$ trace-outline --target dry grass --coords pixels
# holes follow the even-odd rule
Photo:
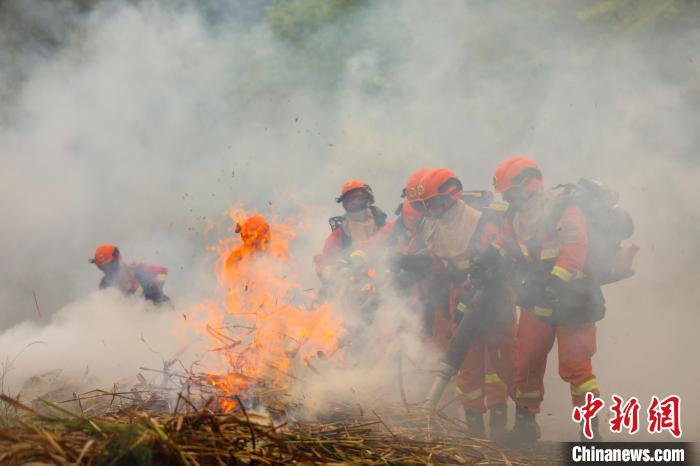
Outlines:
[[[443,415],[429,416],[421,409],[390,409],[385,413],[374,412],[349,415],[350,407],[338,406],[328,414],[335,420],[314,423],[286,420],[275,421],[270,417],[246,412],[241,409],[233,413],[216,413],[207,409],[193,410],[188,414],[167,414],[138,409],[128,409],[92,417],[70,412],[50,402],[43,402],[51,414],[43,414],[2,394],[0,400],[18,412],[11,427],[0,428],[0,464],[144,465],[228,465],[249,464],[272,465],[303,464],[417,464],[515,464],[490,442],[469,436],[460,422]]]

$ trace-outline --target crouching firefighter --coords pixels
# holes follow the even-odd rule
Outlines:
[[[445,351],[437,379],[428,396],[428,406],[434,409],[451,378],[456,375],[457,392],[461,399],[468,428],[474,435],[484,435],[484,386],[487,381],[494,382],[498,379],[510,386],[513,376],[513,333],[514,317],[512,300],[505,282],[501,277],[502,271],[500,254],[489,244],[497,239],[498,227],[493,218],[472,207],[462,199],[463,191],[461,183],[454,173],[446,169],[437,169],[426,174],[420,182],[418,200],[413,204],[427,215],[419,231],[431,255],[444,269],[435,273],[434,279],[447,281],[447,299],[444,306],[435,306],[434,330],[444,326],[449,334],[448,341],[438,337],[438,343]],[[497,436],[505,430],[506,416],[505,398],[492,406],[490,421],[493,436]],[[486,380],[488,359],[495,369],[491,378]],[[433,285],[432,290],[440,290]]]
[[[544,393],[543,379],[548,355],[556,339],[558,343],[559,373],[562,379],[569,384],[573,406],[582,406],[587,392],[599,395],[598,381],[593,372],[591,359],[596,350],[596,322],[603,318],[606,308],[600,285],[631,275],[631,261],[615,261],[616,256],[631,257],[636,251],[621,251],[620,242],[632,234],[632,225],[629,216],[619,208],[602,187],[588,180],[581,180],[578,185],[569,185],[561,192],[543,188],[542,174],[537,164],[524,156],[514,156],[503,161],[496,168],[493,179],[495,191],[502,194],[509,206],[498,242],[512,265],[516,301],[521,310],[516,343],[516,373],[514,383],[514,397],[516,404],[516,417],[514,426],[505,439],[511,445],[534,443],[541,435],[534,416],[539,412]],[[601,438],[596,421],[593,427],[595,438]],[[614,264],[625,263],[628,270],[619,270]]]
[[[338,277],[338,271],[344,267],[339,262],[345,254],[349,254],[356,247],[365,242],[374,235],[385,225],[387,215],[380,209],[373,205],[375,200],[373,192],[370,186],[359,180],[351,180],[342,185],[341,192],[336,201],[342,205],[345,211],[345,215],[330,218],[329,222],[332,232],[326,240],[322,252],[314,258],[316,271],[323,284],[324,295],[328,293],[329,288],[333,288],[333,283]]]
[[[167,273],[167,268],[159,266],[137,262],[125,263],[118,248],[112,244],[104,244],[97,247],[93,258],[89,258],[89,262],[95,264],[104,274],[99,284],[99,289],[114,287],[129,295],[142,295],[145,299],[155,303],[170,302],[168,296],[164,294],[163,289]]]

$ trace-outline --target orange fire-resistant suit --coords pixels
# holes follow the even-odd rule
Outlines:
[[[332,231],[325,241],[322,252],[314,258],[317,275],[324,281],[328,280],[333,276],[335,261],[345,252],[352,251],[351,246],[357,246],[366,241],[380,230],[386,224],[386,214],[378,208],[374,206],[369,206],[366,220],[359,222],[354,220],[348,216],[337,217],[331,218],[337,223],[332,223]]]
[[[552,309],[530,303],[521,307],[521,313],[516,335],[516,372],[514,384],[514,398],[517,405],[535,413],[539,412],[544,393],[543,379],[545,372],[547,356],[556,339],[558,343],[559,373],[562,379],[570,384],[572,403],[576,406],[583,404],[587,391],[599,395],[598,382],[592,370],[591,358],[596,350],[596,325],[592,322],[579,319],[575,322],[557,321],[552,319]],[[556,194],[543,189],[533,195],[517,212],[508,216],[509,221],[503,222],[498,244],[503,247],[506,254],[547,275],[546,279],[555,279],[568,284],[583,277],[588,244],[586,221],[580,209],[572,204],[563,209],[558,219],[550,219],[557,212],[551,207],[555,204]]]
[[[460,200],[443,217],[446,226],[463,232],[471,230],[469,236],[460,238],[469,246],[460,248],[440,247],[429,233],[426,239],[430,252],[436,257],[436,264],[444,266],[435,268],[433,274],[433,281],[439,283],[448,283],[448,300],[434,303],[434,319],[432,329],[433,338],[438,347],[442,349],[446,348],[457,326],[461,312],[458,298],[461,292],[459,278],[483,254],[496,239],[499,233],[499,226]],[[457,392],[461,402],[467,411],[481,414],[489,407],[506,404],[508,392],[507,386],[512,384],[514,373],[514,341],[513,308],[505,320],[502,316],[495,316],[486,323],[483,330],[475,340],[462,365],[456,379]],[[457,239],[448,234],[443,236],[450,241]],[[429,221],[424,229],[435,228]],[[436,294],[435,287],[430,294]],[[471,216],[471,221],[463,219]],[[456,221],[450,221],[451,216]]]

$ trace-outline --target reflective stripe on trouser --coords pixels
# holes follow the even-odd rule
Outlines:
[[[515,401],[518,406],[526,407],[533,412],[538,412],[544,393],[543,379],[546,367],[547,356],[553,345],[556,337],[559,357],[559,373],[562,379],[573,386],[580,387],[595,378],[592,372],[591,359],[596,350],[595,339],[595,324],[585,324],[553,326],[538,319],[532,310],[522,310],[517,332],[516,345]],[[579,406],[583,401],[586,393],[574,395],[572,391],[572,403]],[[597,394],[597,383],[588,390]]]
[[[585,404],[585,394],[589,392],[593,393],[597,396],[599,396],[599,389],[596,376],[578,386],[572,383],[570,385],[570,390],[572,398],[572,404],[575,406],[579,406]]]
[[[514,349],[514,330],[511,326],[505,328],[486,331],[476,338],[455,380],[460,400],[466,410],[473,412],[485,412],[485,408],[506,403],[508,390],[506,385],[513,379],[514,373],[513,353]]]
[[[520,389],[516,389],[515,396],[517,400],[540,400],[543,395],[543,391],[537,389],[529,391],[523,391]]]
[[[455,387],[457,396],[464,402],[468,402],[476,400],[482,398],[484,393],[481,387],[474,390],[467,392],[463,392],[458,386]]]
[[[500,354],[495,354],[492,356],[492,351],[485,351],[485,364],[484,389],[486,409],[490,409],[494,406],[507,404],[508,390],[506,385],[498,374],[498,369],[492,361],[494,357],[500,356]]]

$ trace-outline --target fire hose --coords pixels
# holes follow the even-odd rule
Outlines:
[[[474,299],[472,303],[465,312],[459,324],[455,333],[450,341],[444,356],[438,366],[436,377],[426,398],[426,405],[431,411],[435,410],[447,386],[453,377],[456,375],[480,330],[483,314],[487,311],[487,307],[483,305],[479,305]]]
[[[463,315],[453,336],[450,341],[443,357],[437,368],[437,375],[426,397],[425,406],[432,411],[435,410],[446,388],[461,366],[475,339],[482,330],[484,321],[490,313],[497,312],[499,306],[511,306],[507,287],[503,275],[503,265],[498,252],[491,251],[472,267],[469,273],[472,292]]]

